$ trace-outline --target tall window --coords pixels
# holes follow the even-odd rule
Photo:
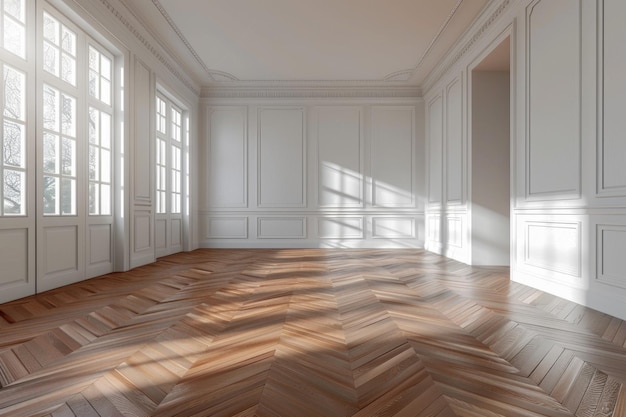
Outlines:
[[[43,215],[77,215],[76,198],[77,188],[77,103],[76,74],[77,70],[76,57],[76,48],[77,38],[76,33],[44,11],[43,18],[43,68],[47,75],[44,79],[43,93]]]
[[[157,214],[182,214],[183,150],[183,112],[169,100],[159,95],[156,100],[156,172]]]
[[[77,200],[87,188],[88,215],[111,215],[112,211],[112,89],[113,61],[112,56],[81,33],[70,28],[60,19],[44,11],[42,25],[43,34],[42,55],[42,65],[44,72],[42,113],[43,117],[42,149],[43,153],[43,214],[50,216],[78,215]],[[88,178],[81,178],[79,167],[87,164]]]
[[[90,44],[89,49],[89,162],[89,215],[110,215],[112,210],[111,194],[112,170],[111,148],[112,140],[112,124],[111,91],[112,59]]]
[[[27,174],[26,121],[26,33],[25,0],[0,0],[0,72],[2,76],[2,88],[0,92],[0,122],[1,126],[0,147],[2,154],[0,158],[0,196],[3,202],[0,208],[0,216],[7,216],[26,215]]]

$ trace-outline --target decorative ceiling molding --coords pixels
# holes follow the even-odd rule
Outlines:
[[[191,91],[197,95],[200,95],[200,91],[197,86],[188,79],[186,75],[182,73],[174,66],[170,60],[166,57],[154,46],[151,43],[129,20],[126,16],[130,14],[140,23],[140,20],[126,4],[121,0],[120,3],[125,9],[124,13],[119,11],[107,0],[99,0],[108,10],[115,17],[126,27],[129,32],[133,34],[138,41],[173,75]],[[143,24],[142,29],[147,30]],[[166,49],[160,45],[159,45],[162,49]]]
[[[274,82],[236,82],[226,83],[214,86],[207,86],[202,88],[201,97],[205,99],[218,98],[422,98],[422,92],[418,86],[392,85],[380,83],[363,83],[346,81],[328,82],[317,82],[301,83],[276,81]]]
[[[414,69],[409,69],[407,70],[403,70],[395,72],[392,73],[384,77],[384,81],[408,81],[414,72]]]
[[[464,0],[458,0],[456,4],[452,9],[440,27],[435,35],[422,55],[419,60],[417,64],[413,70],[413,72],[417,71],[422,65],[434,46],[441,36],[460,7]]]
[[[170,27],[175,33],[188,50],[195,60],[210,77],[213,81],[220,81],[224,80],[235,81],[239,79],[236,76],[222,71],[210,69],[195,50],[160,2],[159,0],[152,0],[153,4],[166,21]]]
[[[485,10],[466,35],[458,41],[447,56],[442,60],[439,63],[428,76],[422,86],[426,92],[464,56],[483,36],[491,27],[494,23],[514,2],[514,0],[492,0],[492,2]],[[501,3],[496,7],[497,2]]]

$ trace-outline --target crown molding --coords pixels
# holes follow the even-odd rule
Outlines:
[[[318,81],[300,82],[278,81],[259,81],[253,82],[241,81],[225,82],[203,87],[201,93],[201,98],[422,98],[421,87],[393,82],[337,81]]]
[[[130,8],[125,4],[124,0],[118,0],[118,3],[124,8],[123,12],[119,10],[108,0],[99,0],[106,9],[139,41],[147,51],[151,53],[163,66],[186,87],[198,97],[201,92],[197,85],[189,79],[186,73],[180,71],[173,62],[175,61],[163,46],[159,43],[157,39],[149,33],[146,27]],[[136,27],[127,16],[131,15],[141,28],[141,30]],[[149,36],[154,39],[148,39]]]
[[[424,92],[429,91],[435,83],[466,55],[478,41],[482,39],[485,34],[502,15],[511,8],[513,4],[518,0],[493,0],[485,9],[464,35],[459,39],[447,55],[437,65],[426,78],[422,86]]]

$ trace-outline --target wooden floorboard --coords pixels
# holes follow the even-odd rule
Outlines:
[[[507,268],[472,267],[420,250],[277,250],[202,250],[174,255],[126,273],[116,273],[0,305],[0,416],[230,416],[332,417],[338,416],[493,417],[626,417],[626,322],[510,281]]]

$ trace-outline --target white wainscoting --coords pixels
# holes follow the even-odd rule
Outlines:
[[[626,16],[626,2],[621,0],[599,0],[599,25],[597,37],[598,41],[599,64],[598,73],[600,88],[598,92],[599,98],[598,102],[599,106],[598,151],[597,191],[599,196],[620,197],[626,197],[626,164],[624,160],[626,153],[626,142],[624,134],[626,130],[626,119],[624,111],[624,97],[626,97],[626,56],[623,49],[626,44],[626,25],[624,25],[624,16]]]
[[[374,106],[371,110],[371,145],[370,158],[372,193],[371,201],[373,207],[415,207],[416,202],[415,171],[415,160],[414,107],[382,106]]]
[[[597,255],[596,262],[596,278],[599,282],[616,286],[626,291],[626,225],[596,224],[596,251]]]
[[[320,217],[317,221],[317,234],[320,239],[363,239],[365,235],[364,222],[363,217],[347,216],[328,216],[324,217]]]
[[[208,217],[206,222],[205,235],[205,239],[248,239],[248,217]]]
[[[428,125],[428,139],[427,144],[428,164],[428,202],[430,206],[440,205],[442,201],[443,175],[443,101],[440,95],[429,101],[427,117]]]
[[[306,150],[305,119],[304,109],[300,107],[290,108],[277,108],[267,107],[258,109],[258,170],[257,174],[258,182],[258,207],[306,207]]]
[[[109,269],[112,262],[112,224],[96,224],[88,226],[89,252],[89,258],[87,267],[95,267],[101,264],[105,264]]]
[[[209,200],[205,203],[210,207],[247,207],[248,198],[247,179],[247,108],[242,106],[210,107],[206,113],[208,121],[208,143],[206,160],[208,164],[208,191],[207,196]]]
[[[261,239],[305,239],[307,236],[307,221],[306,217],[259,217],[257,220],[257,237]]]
[[[467,164],[465,158],[463,111],[463,84],[461,78],[456,78],[446,87],[446,110],[445,115],[446,121],[445,138],[446,202],[449,205],[458,205],[464,203],[464,192],[465,168]]]
[[[423,118],[416,118],[417,108],[424,110],[419,100],[411,99],[323,99],[263,99],[251,104],[243,100],[216,100],[205,102],[205,113],[209,119],[205,126],[207,139],[200,141],[203,147],[200,152],[207,161],[200,161],[200,192],[199,220],[201,225],[200,247],[424,247],[424,196],[417,194],[425,189],[424,155],[417,155],[418,150],[424,149]]]
[[[0,264],[3,268],[0,277],[0,288],[8,287],[20,284],[23,285],[29,281],[29,255],[28,228],[19,228],[17,229],[0,229]]]
[[[526,156],[527,198],[542,199],[552,199],[575,198],[581,194],[581,32],[581,0],[539,0],[530,5],[527,10],[527,24],[526,55],[528,113],[526,118],[527,130]]]
[[[318,207],[331,208],[363,207],[364,202],[363,197],[363,156],[362,119],[362,108],[357,106],[344,107],[334,106],[321,106],[316,108],[317,117],[318,203]]]

